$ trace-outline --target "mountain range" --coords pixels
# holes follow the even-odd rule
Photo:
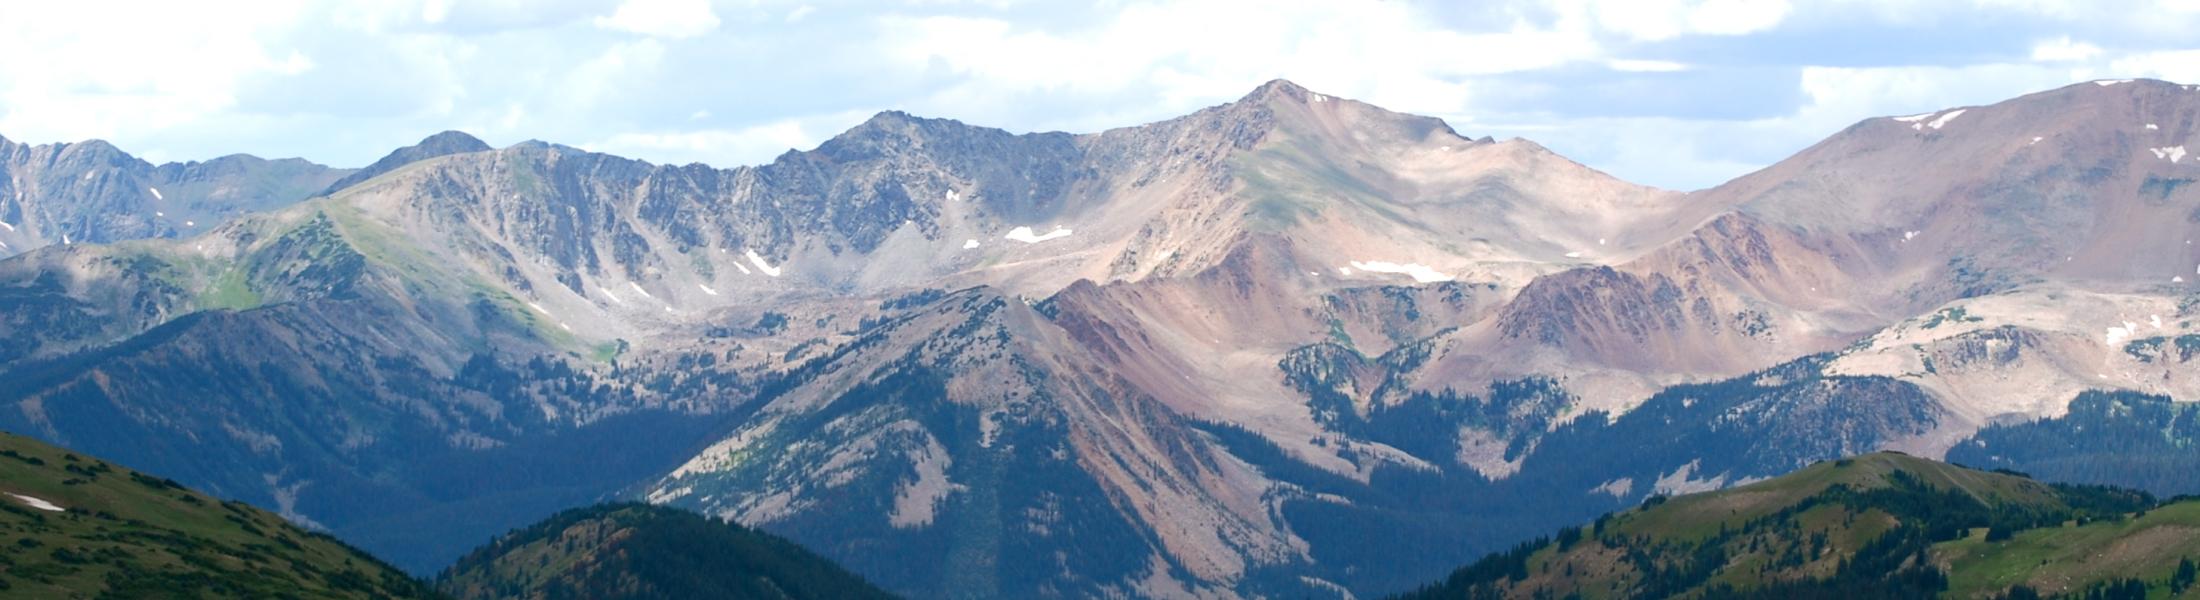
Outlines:
[[[535,141],[500,148],[448,131],[357,171],[243,156],[155,167],[99,142],[32,147],[0,140],[0,244],[0,427],[127,463],[329,532],[415,573],[435,572],[493,536],[569,508],[617,498],[690,509],[791,538],[893,592],[913,596],[1367,596],[1408,590],[1494,550],[1661,495],[1720,489],[1883,448],[2173,495],[2197,491],[2190,439],[2200,275],[2200,163],[2182,162],[2200,118],[2200,86],[2137,80],[2087,82],[1992,104],[1864,120],[1785,160],[1712,189],[1681,193],[1627,183],[1520,139],[1471,138],[1440,122],[1272,81],[1236,101],[1172,120],[1088,134],[1021,134],[887,111],[820,145],[752,168],[659,165]]]

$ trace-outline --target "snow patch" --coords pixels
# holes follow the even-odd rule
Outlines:
[[[1350,276],[1352,273],[1352,268],[1341,267],[1338,269],[1341,275],[1346,276]]]
[[[2157,330],[2163,328],[2163,322],[2160,316],[2158,314],[2154,315],[2150,315],[2150,325]]]
[[[713,296],[720,295],[714,290],[706,285],[700,284],[696,284],[700,289],[708,295]]]
[[[962,246],[963,249],[975,249],[981,246],[979,241],[975,239],[968,239]]]
[[[2148,149],[2159,159],[2165,159],[2174,164],[2179,162],[2186,153],[2185,147],[2181,145],[2180,146],[2156,148]]]
[[[1633,491],[1634,479],[1624,477],[1608,481],[1592,489],[1589,493],[1602,493],[1610,495],[1616,499],[1625,499]]]
[[[2137,325],[2131,322],[2124,322],[2119,326],[2112,326],[2107,328],[2104,337],[2105,345],[2113,348],[2118,346],[2136,333]]]
[[[1598,241],[1598,246],[1602,246],[1606,245],[1606,239],[1604,238],[1599,238]]]
[[[613,303],[623,304],[624,302],[618,298],[615,294],[608,289],[599,286],[598,290],[610,299]]]
[[[153,188],[149,187],[148,189],[151,194],[158,200],[165,200],[161,193],[157,188]]]
[[[539,313],[547,315],[550,313],[539,304],[532,302],[526,302],[526,305]]]
[[[1727,477],[1724,473],[1708,479],[1695,479],[1696,470],[1700,467],[1700,459],[1691,461],[1660,477],[1654,484],[1654,493],[1670,496],[1716,490],[1725,487]]]
[[[1563,255],[1566,258],[1582,258],[1582,252],[1575,251],[1573,252],[1569,252]]]
[[[1937,113],[1924,113],[1915,115],[1892,117],[1894,120],[1904,122],[1918,122],[1931,117]]]
[[[2150,130],[2159,130],[2158,125],[2153,123],[2149,123],[2145,125],[2145,129]]]
[[[653,298],[653,296],[636,283],[630,281],[629,286],[635,291],[643,297],[648,298]]]
[[[753,274],[748,267],[742,264],[738,263],[734,263],[734,266],[744,275],[749,275]]]
[[[186,220],[185,225],[188,227],[195,227],[195,221]]]
[[[1942,115],[1923,126],[1936,130],[1940,129],[1945,125],[1966,112],[1966,109],[1958,109]]]
[[[3,228],[10,232],[17,230],[13,225],[5,222],[0,222],[0,228]]]
[[[1905,231],[1903,235],[1903,240],[1906,242],[1912,240],[1916,237],[1922,232],[1918,231]]]
[[[1032,244],[1038,243],[1071,235],[1072,230],[1058,226],[1044,235],[1036,235],[1031,227],[1016,227],[1003,237],[1007,239]]]
[[[761,272],[768,276],[777,277],[781,275],[781,268],[770,265],[759,255],[752,249],[745,249],[746,258]]]
[[[66,509],[46,500],[26,495],[11,493],[7,493],[5,494],[34,509],[52,512],[64,512]]]
[[[961,197],[958,190],[951,189],[946,192],[946,199],[950,202],[960,201]]]
[[[2171,283],[2183,283],[2184,279],[2180,276],[2173,276]]]
[[[2034,145],[2038,143],[2045,138],[2038,136],[2033,137],[2028,145]]]
[[[2116,85],[2133,81],[2130,79],[2120,79],[2116,80],[2099,80],[2092,82],[2098,85],[2104,87]]]
[[[1451,281],[1455,277],[1437,271],[1429,267],[1415,263],[1407,263],[1403,264],[1380,261],[1351,261],[1351,266],[1362,271],[1371,272],[1405,274],[1410,276],[1418,282],[1425,283]],[[1345,275],[1350,275],[1350,270],[1340,269]]]

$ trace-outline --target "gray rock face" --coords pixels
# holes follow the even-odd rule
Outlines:
[[[239,154],[202,162],[150,164],[99,140],[70,144],[26,145],[0,139],[0,219],[0,257],[23,253],[44,245],[68,243],[107,243],[126,240],[185,236],[199,234],[241,214],[278,208],[303,199],[349,172],[295,159],[270,160]]]

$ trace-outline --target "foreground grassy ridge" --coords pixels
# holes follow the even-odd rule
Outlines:
[[[186,489],[166,479],[146,475],[12,434],[0,434],[0,596],[12,598],[285,597],[308,598],[404,598],[432,596],[432,591],[402,573],[325,535],[307,532],[270,513]]]
[[[2188,559],[2200,561],[2200,500],[2159,503],[2143,492],[2098,487],[2043,484],[2013,472],[1985,472],[1893,453],[1881,453],[1816,464],[1785,476],[1725,490],[1670,499],[1655,496],[1642,506],[1489,557],[1406,597],[1417,598],[1579,597],[1584,598],[1690,597],[1697,598],[2012,597],[2200,597]]]
[[[466,556],[439,578],[437,587],[456,597],[470,599],[524,598],[529,599],[586,598],[605,600],[632,598],[780,598],[882,599],[891,597],[859,577],[785,539],[690,512],[641,504],[613,504],[567,511],[535,525],[517,530]]]

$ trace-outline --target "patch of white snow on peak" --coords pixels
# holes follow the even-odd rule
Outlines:
[[[17,229],[11,224],[7,223],[3,221],[0,221],[0,228],[3,228],[11,232],[15,231]]]
[[[28,506],[35,509],[52,512],[64,512],[66,509],[53,503],[43,499],[25,495],[12,493],[7,493],[7,495]]]
[[[637,283],[629,281],[629,286],[635,291],[643,297],[652,298],[654,297]]]
[[[1310,94],[1312,102],[1325,102],[1329,99],[1325,96],[1320,94]]]
[[[1935,115],[1937,113],[1924,113],[1915,115],[1892,117],[1896,121],[1912,123],[1922,121]]]
[[[1345,276],[1350,276],[1352,273],[1352,269],[1347,267],[1340,267],[1339,269],[1340,275]]]
[[[1905,231],[1903,235],[1903,239],[1905,242],[1915,239],[1921,232],[1919,231]]]
[[[2104,344],[2112,348],[2118,346],[2136,333],[2137,324],[2129,322],[2124,322],[2119,326],[2107,327],[2104,337]]]
[[[1407,263],[1403,264],[1380,261],[1352,261],[1351,266],[1360,270],[1370,272],[1404,274],[1409,276],[1421,283],[1443,282],[1454,280],[1453,276],[1439,272],[1429,267],[1415,263]],[[1344,273],[1350,275],[1349,270]]]
[[[770,265],[759,255],[752,249],[745,249],[745,257],[761,272],[768,276],[777,277],[781,275],[781,268]]]
[[[1577,250],[1573,252],[1569,252],[1563,255],[1566,258],[1581,258],[1583,254]]]
[[[968,239],[962,246],[963,249],[974,249],[980,247],[980,242],[975,239]]]
[[[68,234],[64,233],[62,236],[62,243],[65,245],[69,245],[73,243],[70,238]]]
[[[2092,82],[2098,85],[2104,87],[2116,85],[2133,81],[2130,79],[2119,79],[2115,80],[2099,80]]]
[[[610,299],[613,303],[623,304],[624,302],[617,297],[613,292],[606,288],[599,286],[598,290]]]
[[[733,265],[744,275],[749,275],[753,274],[751,270],[746,266],[737,262]]]
[[[2184,279],[2180,276],[2173,276],[2171,283],[2183,283]]]
[[[148,189],[151,194],[158,200],[164,200],[164,198],[159,190],[156,188],[149,187]]]
[[[1966,109],[1958,109],[1942,115],[1930,122],[1926,124],[1926,126],[1937,130],[1953,120],[1957,117],[1966,112]]]
[[[91,180],[97,171],[87,171],[82,179],[87,180]]]
[[[1035,234],[1033,229],[1029,227],[1016,227],[1003,237],[1007,239],[1032,244],[1068,236],[1072,233],[1071,229],[1056,226],[1053,230],[1043,235]]]
[[[156,211],[156,217],[165,217],[165,213],[161,211]]]
[[[1598,246],[1602,246],[1606,245],[1606,239],[1604,238],[1599,238],[1598,241]]]
[[[1634,482],[1633,478],[1621,478],[1608,481],[1592,489],[1590,493],[1602,493],[1607,494],[1617,499],[1624,499],[1633,491]]]
[[[958,201],[962,198],[958,190],[949,189],[946,194],[946,199],[951,202]]]
[[[2033,145],[2038,143],[2045,138],[2038,136],[2033,137],[2028,145]]]
[[[2185,155],[2187,151],[2185,147],[2181,145],[2180,146],[2156,148],[2148,149],[2159,159],[2164,159],[2174,164],[2179,162]]]
[[[708,295],[713,296],[720,295],[715,290],[706,285],[702,284],[696,284],[700,289]]]
[[[186,220],[185,225],[188,227],[195,227],[195,221]]]
[[[2158,314],[2150,315],[2150,325],[2157,330],[2163,328],[2163,322],[2161,318]]]
[[[2145,125],[2145,129],[2150,130],[2159,130],[2158,125],[2153,123],[2149,123]]]
[[[540,313],[547,315],[549,314],[547,310],[536,302],[526,302],[527,306]]]

